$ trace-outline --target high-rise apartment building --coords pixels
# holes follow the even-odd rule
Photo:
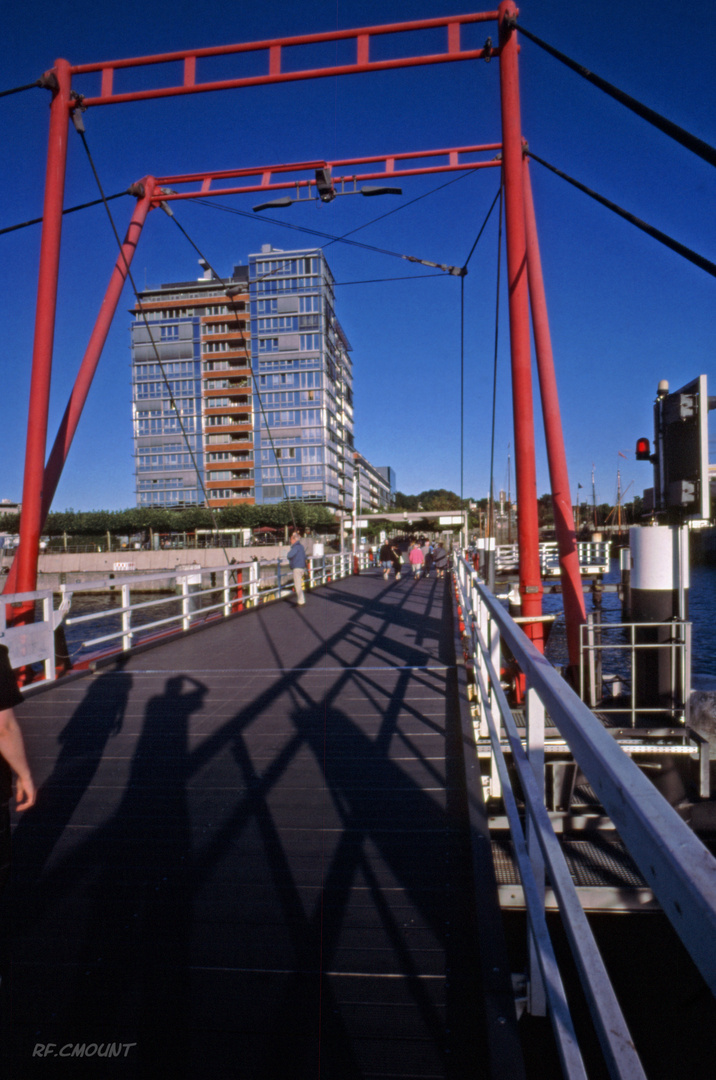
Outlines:
[[[254,381],[255,501],[267,504],[289,499],[326,504],[333,507],[352,508],[353,499],[353,380],[350,346],[335,314],[334,280],[321,248],[285,251],[265,245],[260,253],[249,256],[251,311],[251,341]]]
[[[199,280],[174,283],[143,291],[132,313],[132,389],[137,505],[171,506],[206,504],[220,506],[254,502],[253,465],[253,432],[250,349],[248,319],[248,267],[237,266],[228,284],[216,279],[208,268]]]
[[[220,507],[242,503],[275,503],[286,499],[320,503],[335,508],[352,509],[354,466],[353,427],[353,381],[350,345],[335,315],[334,280],[321,248],[284,252],[267,245],[244,266],[236,266],[230,281],[220,281],[207,266],[202,278],[144,289],[132,313],[132,393],[137,505],[162,507],[196,505]],[[389,505],[390,477],[387,484],[362,457],[366,500],[372,505]]]

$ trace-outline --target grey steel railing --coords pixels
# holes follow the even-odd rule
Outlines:
[[[583,574],[607,573],[609,569],[609,543],[602,541],[582,541],[577,544],[580,570]],[[554,542],[541,542],[539,546],[540,567],[542,577],[557,576],[560,572],[558,543]],[[516,571],[519,566],[519,549],[517,544],[509,544],[496,546],[496,568],[498,572]]]
[[[638,715],[666,714],[671,721],[687,719],[691,687],[691,623],[675,619],[663,622],[635,623],[602,623],[589,612],[586,624],[580,627],[580,697],[592,707],[599,705],[600,712],[616,711],[628,714],[630,726],[636,728]],[[674,689],[667,704],[638,705],[637,676],[639,662],[645,660],[647,654],[667,654],[670,671],[668,685]],[[605,657],[618,672],[629,672],[629,677],[623,676],[622,681],[628,695],[616,695],[612,690],[612,696],[621,698],[618,704],[611,706],[605,702],[603,690],[605,682]],[[660,632],[663,640],[649,640],[649,636],[657,639]]]
[[[74,628],[105,626],[105,631],[82,639],[76,650],[76,655],[101,650],[127,650],[140,641],[166,631],[185,630],[208,618],[220,618],[286,597],[294,592],[293,578],[286,558],[210,567],[189,564],[167,571],[145,574],[130,573],[82,583],[81,594],[119,594],[120,605],[73,616],[71,610],[76,584],[60,585],[60,606],[53,611],[53,594],[50,590],[28,593],[3,595],[0,605],[0,643],[8,645],[12,668],[42,662],[46,681],[55,679],[55,632],[59,627]],[[354,557],[351,553],[331,554],[307,559],[306,584],[309,589],[349,575],[354,571]],[[7,626],[7,616],[14,605],[41,602],[42,611],[35,611],[35,622],[24,626]],[[368,556],[360,553],[357,557],[360,570],[368,566]],[[146,599],[149,590],[161,593],[158,597]],[[175,609],[166,615],[167,604]]]
[[[498,772],[525,898],[530,934],[530,1009],[549,1012],[565,1076],[586,1077],[545,917],[545,870],[549,876],[610,1076],[623,1080],[645,1076],[554,830],[545,803],[545,716],[559,730],[638,867],[712,991],[716,994],[716,861],[700,841],[513,620],[462,557],[456,564],[456,585],[463,614],[465,648],[474,667],[479,731],[489,732],[494,767]],[[501,644],[505,643],[526,681],[526,736],[523,743],[500,680]],[[505,757],[506,745],[518,777],[526,809],[527,835],[523,829]]]

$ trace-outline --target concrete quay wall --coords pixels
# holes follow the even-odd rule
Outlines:
[[[287,555],[288,545],[254,547],[191,549],[168,549],[145,551],[66,553],[40,554],[38,568],[38,589],[58,590],[60,585],[90,586],[96,582],[114,577],[141,576],[198,565],[204,567],[223,567],[233,558],[237,564],[250,563],[255,556],[261,562],[272,562]],[[147,591],[167,591],[167,582],[146,582]],[[5,556],[4,565],[9,566],[10,560]]]

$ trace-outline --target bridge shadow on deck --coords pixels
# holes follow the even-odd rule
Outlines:
[[[33,765],[42,785],[38,804],[15,827],[13,880],[0,905],[4,931],[2,1005],[8,1075],[153,1077],[159,1074],[253,1078],[465,1077],[487,1075],[485,1020],[477,946],[461,728],[455,705],[456,684],[450,599],[441,581],[386,583],[378,575],[346,579],[309,595],[304,609],[277,603],[131,657],[88,678],[59,685],[26,701],[19,711]]]

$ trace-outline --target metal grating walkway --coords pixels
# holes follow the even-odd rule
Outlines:
[[[503,1041],[514,1033],[511,1019],[505,1024],[500,976],[481,984],[479,940],[496,937],[489,923],[490,888],[475,906],[463,747],[449,595],[440,581],[388,583],[378,575],[347,579],[309,595],[303,610],[287,602],[266,606],[30,697],[18,710],[42,792],[37,807],[18,823],[14,837],[14,878],[0,905],[4,931],[2,1009],[6,1061],[12,1078],[69,1076],[299,1078],[520,1076],[506,1054],[495,1074],[491,1027],[499,1019]],[[36,1047],[123,1044],[131,1049],[109,1062],[37,1058]]]

